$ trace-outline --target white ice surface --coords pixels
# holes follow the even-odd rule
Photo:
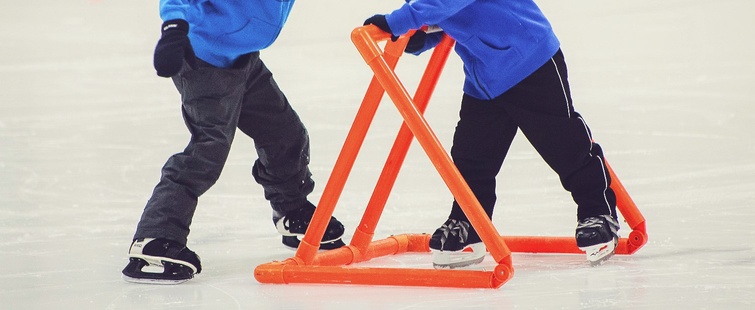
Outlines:
[[[189,138],[180,115],[178,94],[169,80],[156,77],[151,66],[152,51],[160,32],[156,0],[38,0],[13,2],[0,11],[0,309],[441,309],[445,308],[522,309],[755,309],[755,91],[755,2],[744,0],[539,1],[560,36],[567,59],[575,106],[587,120],[608,159],[647,220],[649,243],[633,256],[616,256],[599,268],[590,268],[581,255],[513,254],[515,277],[499,289],[453,289],[336,285],[260,284],[253,279],[254,266],[294,255],[281,246],[260,187],[251,178],[250,167],[256,157],[251,141],[239,134],[221,179],[200,201],[188,245],[201,255],[205,271],[190,282],[177,286],[136,285],[119,279],[134,228],[166,158],[184,147]],[[387,12],[403,1],[299,1],[278,42],[262,56],[308,127],[312,140],[312,168],[318,185],[311,199],[318,201],[371,76],[349,39],[349,33],[371,14]],[[574,206],[554,175],[526,142],[518,136],[499,178],[499,202],[493,222],[504,235],[573,235]],[[414,144],[381,221],[375,238],[404,233],[430,232],[445,220],[451,196],[418,146]],[[334,214],[347,225],[347,242],[359,219],[399,124],[399,116],[387,100],[382,106]],[[452,56],[426,115],[445,147],[449,147],[461,95],[462,71],[458,59]],[[414,254],[377,259],[366,265],[428,267],[429,255]],[[428,57],[403,57],[398,72],[411,90]]]

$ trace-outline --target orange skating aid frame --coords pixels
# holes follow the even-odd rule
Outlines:
[[[388,35],[373,25],[356,28],[351,35],[353,43],[374,73],[373,77],[325,188],[308,229],[294,257],[257,266],[254,272],[255,279],[262,283],[317,283],[482,288],[499,288],[513,276],[511,252],[547,253],[581,253],[573,237],[501,236],[497,231],[424,118],[423,114],[453,45],[454,41],[446,35],[434,50],[414,97],[410,96],[395,74],[394,69],[407,43],[411,33],[391,42]],[[395,235],[381,240],[373,241],[374,232],[414,136],[416,138],[480,236],[497,265],[493,270],[485,271],[456,269],[450,270],[368,267],[350,267],[346,265],[367,261],[373,258],[410,252],[430,252],[428,244],[430,235],[424,234]],[[384,93],[387,93],[398,109],[404,120],[361,220],[348,246],[328,251],[319,251],[319,244]],[[633,254],[647,242],[645,220],[610,166],[607,166],[617,198],[617,207],[632,230],[628,237],[620,239],[616,254]],[[384,51],[377,44],[386,40]]]

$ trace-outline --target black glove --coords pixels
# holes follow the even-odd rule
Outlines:
[[[427,33],[421,30],[417,30],[410,38],[405,49],[405,53],[415,53],[421,51],[424,47],[427,37]]]
[[[193,68],[195,61],[195,56],[188,37],[189,24],[185,20],[179,19],[175,19],[164,22],[162,26],[162,34],[155,49],[154,58],[154,65],[158,76],[165,77],[170,77],[179,73],[183,65],[184,58]]]
[[[372,24],[376,26],[385,32],[391,34],[391,41],[395,42],[398,38],[398,36],[395,36],[391,30],[387,22],[385,15],[383,15],[377,14],[365,20],[364,24],[362,25],[367,25]]]

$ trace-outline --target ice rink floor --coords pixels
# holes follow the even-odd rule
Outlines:
[[[157,0],[37,0],[13,2],[0,11],[0,308],[5,309],[485,309],[754,309],[755,305],[755,47],[755,1],[741,0],[538,1],[559,35],[569,68],[575,108],[584,116],[612,166],[647,220],[649,243],[633,256],[616,256],[604,265],[591,269],[582,255],[512,254],[515,277],[499,289],[456,289],[346,285],[260,284],[252,277],[255,266],[295,255],[283,247],[270,219],[270,209],[249,171],[256,156],[250,140],[238,134],[225,170],[217,184],[201,198],[188,245],[200,255],[205,270],[192,281],[176,286],[138,285],[122,281],[120,274],[137,221],[167,157],[183,149],[189,137],[181,119],[179,97],[171,82],[156,76],[150,62],[160,26]],[[261,55],[309,129],[312,142],[312,170],[318,184],[310,200],[318,201],[372,74],[349,40],[349,33],[371,14],[388,12],[404,1],[318,0],[298,2],[278,42]],[[499,177],[499,200],[493,222],[501,233],[511,235],[571,236],[575,225],[575,207],[555,175],[519,135]],[[451,195],[417,144],[413,146],[375,234],[378,239],[392,234],[433,232],[447,217]],[[359,221],[401,120],[388,100],[381,107],[334,214],[347,226],[346,242]],[[449,148],[461,96],[462,71],[459,60],[453,54],[427,111],[427,118],[445,147]],[[377,259],[363,266],[431,268],[430,254],[410,254]],[[410,90],[425,65],[427,57],[404,56],[398,70]]]

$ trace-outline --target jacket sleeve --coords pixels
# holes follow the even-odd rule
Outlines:
[[[386,19],[394,35],[401,35],[412,29],[417,29],[424,25],[438,24],[451,16],[477,0],[411,0],[398,9],[386,15]]]
[[[186,15],[189,7],[189,0],[159,0],[159,11],[161,19],[165,21],[176,19],[181,19],[185,20],[187,19]]]

